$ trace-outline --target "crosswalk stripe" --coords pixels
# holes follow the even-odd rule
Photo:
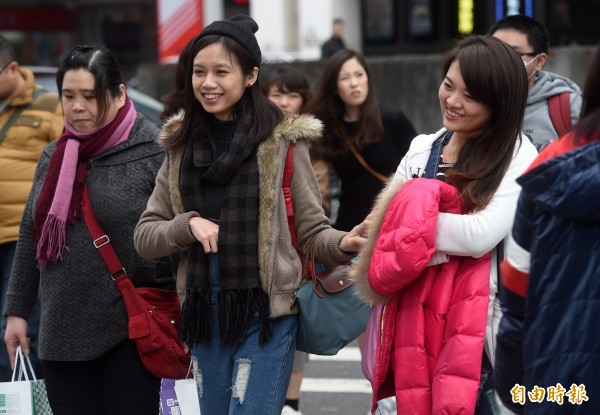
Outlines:
[[[310,361],[338,361],[357,362],[361,362],[361,355],[360,351],[358,347],[345,347],[339,351],[337,355],[331,356],[310,355]]]
[[[371,385],[367,379],[353,379],[331,378],[310,378],[305,377],[302,381],[301,388],[301,392],[352,393],[363,393],[368,394],[372,393]]]

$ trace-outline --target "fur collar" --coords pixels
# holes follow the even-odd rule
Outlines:
[[[304,140],[314,141],[320,138],[323,130],[322,122],[310,115],[286,115],[284,119],[278,124],[271,135],[258,146],[257,154],[259,173],[259,199],[260,197],[258,240],[259,246],[259,271],[262,287],[268,292],[268,283],[269,257],[276,242],[276,237],[274,229],[276,209],[276,204],[279,200],[277,190],[281,188],[283,172],[283,165],[288,145]],[[184,212],[179,185],[180,169],[184,146],[178,148],[168,153],[169,174],[168,179],[172,209],[175,214],[180,214]],[[183,110],[166,121],[157,140],[160,144],[179,128],[183,119]]]
[[[368,272],[374,247],[382,225],[385,214],[388,208],[396,195],[403,185],[405,181],[397,180],[392,180],[381,192],[378,196],[370,215],[368,227],[367,243],[359,253],[359,262],[354,265],[351,273],[351,277],[356,283],[360,297],[366,302],[370,304],[381,304],[387,302],[390,297],[381,295],[374,291],[371,287],[368,280]]]

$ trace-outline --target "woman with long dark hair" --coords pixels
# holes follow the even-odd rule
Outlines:
[[[182,252],[177,281],[182,300],[181,336],[198,362],[197,374],[201,412],[208,414],[281,414],[290,377],[297,333],[297,307],[294,303],[294,295],[302,280],[302,266],[288,227],[287,209],[282,188],[283,173],[289,148],[292,144],[294,168],[291,184],[299,251],[314,243],[315,260],[332,265],[349,261],[365,242],[359,226],[347,233],[332,229],[321,207],[318,186],[310,162],[307,141],[321,134],[321,122],[309,116],[287,116],[261,92],[258,80],[261,54],[255,35],[258,25],[249,16],[237,15],[228,20],[214,22],[207,26],[193,42],[184,91],[184,112],[170,120],[162,129],[160,141],[169,155],[159,173],[154,191],[135,231],[136,247],[142,256],[150,258]]]
[[[340,50],[328,59],[315,89],[315,93],[306,110],[322,121],[325,127],[322,139],[315,143],[311,148],[312,159],[325,161],[320,167],[332,166],[341,186],[337,216],[335,227],[342,230],[348,230],[362,222],[369,212],[376,196],[382,189],[386,180],[395,170],[399,162],[408,149],[410,142],[416,134],[414,127],[402,111],[389,108],[381,108],[376,97],[373,78],[370,74],[366,60],[360,53],[352,50]],[[321,172],[316,168],[317,177],[326,182],[320,185],[325,199],[329,193],[329,175]]]
[[[377,238],[356,275],[363,297],[373,304],[384,304],[384,321],[378,348],[377,371],[373,386],[373,408],[379,400],[395,393],[399,414],[428,413],[492,413],[489,401],[494,399],[490,381],[494,359],[495,337],[501,313],[497,296],[497,261],[513,221],[520,188],[515,181],[537,155],[536,148],[521,132],[527,95],[527,80],[522,61],[514,50],[499,40],[489,36],[472,36],[460,40],[447,54],[442,65],[442,79],[438,93],[444,128],[433,134],[416,136],[399,166],[391,184],[382,194],[370,220],[375,224],[369,233]]]

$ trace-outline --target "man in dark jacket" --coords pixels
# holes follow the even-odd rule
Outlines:
[[[332,36],[322,45],[321,49],[322,59],[326,59],[332,56],[336,52],[346,48],[343,38],[344,26],[344,22],[341,18],[336,18],[333,22]]]

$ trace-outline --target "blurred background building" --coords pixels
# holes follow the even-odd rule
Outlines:
[[[333,18],[340,17],[346,21],[345,39],[348,46],[359,50],[368,56],[384,56],[397,54],[442,52],[447,49],[449,40],[461,34],[485,32],[493,22],[507,14],[526,14],[534,17],[546,25],[550,33],[552,46],[571,45],[594,45],[600,37],[600,26],[596,23],[600,12],[600,0],[2,0],[0,7],[0,32],[16,43],[23,63],[39,65],[55,65],[64,51],[79,43],[101,43],[116,51],[126,71],[134,71],[137,64],[169,60],[159,52],[159,41],[167,42],[190,37],[211,21],[229,17],[237,13],[251,14],[261,27],[257,35],[266,58],[272,60],[318,59],[320,44],[329,37]],[[178,49],[166,46],[165,53],[178,54]],[[178,42],[175,46],[181,48],[185,43]]]
[[[260,26],[257,36],[265,62],[264,69],[273,64],[292,61],[303,69],[311,82],[317,78],[322,65],[319,61],[321,44],[331,36],[331,23],[334,18],[342,18],[345,22],[344,38],[347,47],[359,50],[369,58],[381,101],[404,109],[418,127],[429,130],[428,120],[432,115],[438,124],[436,96],[417,97],[429,88],[436,90],[439,82],[439,58],[457,36],[472,33],[485,33],[494,21],[508,14],[527,14],[544,23],[549,31],[553,53],[548,68],[582,82],[586,72],[591,50],[600,38],[600,26],[597,21],[600,11],[600,0],[0,0],[0,33],[15,43],[22,65],[57,65],[63,53],[77,44],[98,43],[106,45],[116,53],[127,77],[136,81],[138,88],[158,98],[172,87],[172,64],[187,42],[208,23],[240,13],[250,14]]]

